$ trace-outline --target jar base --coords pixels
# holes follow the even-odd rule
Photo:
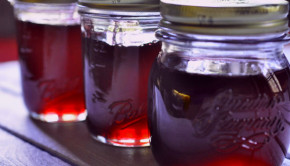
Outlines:
[[[123,139],[119,140],[113,139],[108,139],[104,137],[99,135],[95,135],[91,134],[91,137],[95,140],[102,143],[114,146],[121,147],[146,147],[150,146],[149,138],[147,139],[135,140],[137,139]]]
[[[39,114],[34,112],[30,112],[30,117],[32,117],[34,119],[39,120],[44,122],[53,123],[71,122],[78,122],[86,120],[87,115],[87,111],[85,110],[84,112],[77,114],[63,114],[59,115],[55,113]]]

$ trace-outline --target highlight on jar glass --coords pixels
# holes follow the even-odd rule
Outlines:
[[[148,109],[149,127],[151,134],[151,146],[153,154],[160,165],[169,166],[253,166],[278,166],[282,164],[289,146],[290,136],[290,76],[289,65],[282,51],[283,45],[290,40],[286,35],[288,30],[287,23],[288,2],[282,0],[268,1],[249,0],[239,1],[204,0],[200,1],[174,0],[161,0],[161,14],[163,18],[160,24],[160,28],[156,34],[158,39],[162,41],[162,51],[152,66],[152,70],[149,81],[148,102]]]
[[[116,146],[127,147],[140,147],[149,145],[149,134],[147,118],[147,90],[149,74],[152,64],[161,49],[161,45],[155,37],[155,32],[160,21],[159,4],[159,0],[139,0],[125,1],[93,0],[91,1],[79,0],[79,10],[81,15],[82,43],[84,62],[85,91],[86,105],[88,112],[87,124],[94,139],[100,142]]]
[[[13,1],[16,20],[19,58],[21,73],[22,86],[24,101],[32,118],[47,122],[72,122],[85,120],[86,114],[84,98],[82,65],[81,44],[81,40],[80,19],[77,10],[77,3],[73,0],[20,0]]]

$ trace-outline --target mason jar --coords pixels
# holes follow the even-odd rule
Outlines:
[[[159,4],[159,0],[141,0],[125,1],[93,0],[89,1],[85,0],[79,0],[79,10],[81,15],[82,43],[84,62],[85,91],[86,105],[88,112],[87,124],[94,139],[100,142],[116,146],[131,147],[149,146],[149,133],[147,119],[147,88],[150,69],[153,62],[161,49],[161,45],[156,38],[154,33],[157,29],[158,23],[160,21]]]
[[[21,73],[22,86],[24,101],[31,116],[36,119],[47,122],[72,122],[85,120],[86,114],[84,101],[83,80],[81,50],[81,38],[80,21],[75,0],[18,0],[13,2],[15,16],[16,20],[19,58]]]
[[[288,3],[282,0],[270,1],[258,1],[254,0],[242,1],[223,1],[211,0],[190,2],[186,0],[161,0],[161,14],[163,18],[156,35],[162,43],[162,50],[153,65],[148,87],[148,113],[151,136],[151,146],[153,154],[160,165],[171,166],[181,165],[186,166],[235,166],[239,165],[256,166],[278,166],[282,164],[288,149],[290,138],[290,76],[289,65],[282,51],[283,45],[289,41],[287,23]]]

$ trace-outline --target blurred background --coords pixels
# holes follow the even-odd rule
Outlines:
[[[16,36],[16,32],[14,19],[13,8],[9,3],[7,0],[0,0],[0,62],[4,62],[14,60],[18,59],[17,58],[17,51]]]

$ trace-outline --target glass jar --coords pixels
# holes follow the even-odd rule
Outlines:
[[[19,57],[22,85],[24,100],[30,114],[33,118],[48,122],[68,122],[85,120],[86,114],[84,100],[82,64],[81,49],[81,39],[80,20],[77,11],[77,6],[74,0],[19,0],[14,2],[14,10],[16,19]]]
[[[244,1],[225,1],[211,0],[190,2],[185,0],[176,1],[172,0],[161,0],[161,13],[163,19],[160,24],[160,28],[157,32],[158,39],[162,41],[162,51],[154,63],[152,69],[149,82],[148,101],[148,113],[151,136],[151,147],[154,155],[159,164],[169,166],[173,165],[192,166],[235,166],[239,165],[256,166],[278,166],[282,164],[289,145],[290,137],[290,76],[289,65],[282,51],[283,45],[290,40],[286,36],[288,30],[287,23],[288,2],[282,0],[270,1],[265,2],[252,0]]]
[[[94,139],[107,144],[118,146],[128,147],[149,146],[149,133],[147,119],[147,84],[152,63],[157,56],[161,48],[160,42],[156,39],[155,34],[160,19],[159,8],[159,1],[141,1],[119,2],[113,3],[110,1],[91,1],[89,2],[80,0],[79,4],[81,16],[82,38],[82,42],[84,62],[85,94],[88,113],[87,123]]]

